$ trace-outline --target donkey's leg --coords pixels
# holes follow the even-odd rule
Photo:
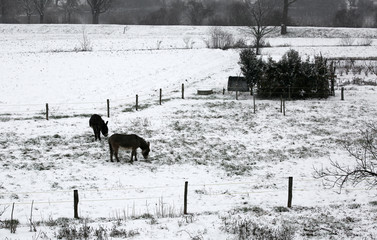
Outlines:
[[[95,142],[97,140],[97,136],[96,129],[97,128],[93,127],[94,137],[95,135]]]
[[[118,152],[119,148],[115,148],[114,151],[115,157],[118,163],[119,161],[120,163],[118,156]]]
[[[132,149],[131,154],[131,158],[130,162],[132,165],[133,161],[134,153],[134,149]]]
[[[101,133],[99,128],[98,126],[97,132],[97,136],[100,141],[101,141]]]
[[[113,162],[113,149],[110,142],[109,142],[110,156],[110,161]]]

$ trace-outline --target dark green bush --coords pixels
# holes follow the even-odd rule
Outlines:
[[[301,58],[298,52],[294,50],[289,51],[277,62],[270,58],[266,61],[261,60],[252,49],[245,49],[240,54],[240,61],[241,71],[247,80],[250,87],[256,86],[258,90],[258,94],[263,97],[289,97],[294,99],[313,98],[326,98],[330,95],[329,80],[330,72],[326,59],[321,56],[316,56],[312,62],[308,57],[304,62]]]
[[[240,60],[239,64],[241,65],[241,70],[246,79],[248,84],[251,88],[256,85],[261,78],[263,74],[263,70],[265,66],[264,62],[260,59],[252,49],[249,48],[242,51],[241,50],[240,56]]]

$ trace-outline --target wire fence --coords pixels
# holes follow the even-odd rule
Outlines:
[[[41,208],[45,208],[42,206],[57,206],[65,205],[64,209],[68,211],[74,204],[76,208],[86,208],[85,213],[88,214],[96,208],[107,208],[108,212],[121,210],[112,208],[113,202],[120,202],[123,207],[123,211],[129,211],[123,216],[133,217],[137,217],[137,215],[150,214],[150,207],[155,208],[155,215],[160,216],[178,216],[185,213],[181,210],[189,208],[188,212],[194,212],[199,213],[203,211],[197,206],[205,206],[205,209],[211,209],[222,206],[226,206],[229,210],[239,205],[251,198],[267,201],[277,198],[273,202],[279,202],[278,206],[283,206],[288,201],[292,201],[292,194],[294,199],[301,193],[310,194],[317,196],[319,192],[329,193],[329,191],[334,192],[334,189],[327,189],[322,186],[320,179],[300,178],[295,179],[295,186],[290,188],[288,178],[276,178],[274,187],[270,188],[260,188],[260,181],[231,182],[211,183],[199,183],[180,185],[176,184],[172,185],[154,186],[135,186],[122,188],[86,189],[71,189],[67,190],[11,192],[0,191],[0,210],[8,207],[13,204],[18,208],[22,208],[29,209],[32,203],[34,207]],[[376,193],[377,188],[370,189],[360,188],[346,188],[345,191],[350,192],[357,192],[366,191]],[[25,195],[31,201],[19,200],[6,202],[5,198],[10,198],[15,195]],[[316,182],[310,187],[300,186],[300,182]],[[46,200],[46,195],[51,195],[50,200]],[[147,192],[151,190],[161,190],[156,192]],[[322,187],[312,188],[316,184]],[[73,193],[77,191],[77,199]],[[105,197],[98,197],[98,195],[105,195]],[[100,203],[99,207],[94,205]],[[163,215],[164,207],[166,212]],[[191,190],[187,191],[187,186]],[[38,197],[35,195],[43,195]]]
[[[4,121],[11,120],[25,120],[32,119],[36,120],[47,119],[56,119],[74,117],[90,117],[90,115],[94,113],[106,115],[109,117],[124,112],[128,112],[141,110],[154,105],[160,105],[167,101],[181,99],[185,99],[188,91],[185,88],[184,83],[179,89],[178,86],[175,90],[171,88],[166,92],[161,89],[158,91],[151,93],[145,93],[142,95],[136,94],[134,96],[118,99],[105,99],[101,101],[75,102],[59,102],[20,104],[0,104],[0,120]],[[199,95],[198,93],[204,89],[208,90],[209,89],[213,95],[224,100],[239,100],[242,91],[231,91],[226,94],[226,87],[196,86],[189,89],[190,98],[194,94]],[[276,96],[280,96],[281,99],[286,99],[291,100],[291,96],[295,92],[301,92],[304,94],[304,89],[292,87],[291,88],[274,90],[273,89],[268,93]],[[253,95],[249,92],[243,95]],[[342,87],[342,95],[344,90]]]
[[[0,117],[4,118],[16,115],[23,115],[23,117],[32,117],[36,119],[45,118],[55,118],[73,116],[85,116],[88,114],[96,112],[100,112],[109,114],[111,104],[111,110],[119,112],[126,111],[137,110],[138,104],[135,100],[137,97],[139,101],[139,107],[145,105],[157,104],[172,99],[180,99],[178,87],[177,90],[167,90],[162,96],[162,88],[159,92],[143,93],[143,95],[136,94],[130,97],[114,99],[105,99],[102,101],[74,102],[57,102],[35,103],[5,104],[0,104]],[[182,98],[184,98],[184,88],[182,83]]]

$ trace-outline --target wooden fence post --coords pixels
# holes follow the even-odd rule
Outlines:
[[[30,232],[34,232],[32,231],[36,232],[36,230],[35,226],[33,222],[33,210],[34,200],[32,200],[31,208],[30,219],[29,217],[30,227]]]
[[[341,90],[341,100],[344,100],[344,87],[342,87]]]
[[[46,120],[49,120],[49,107],[47,102],[46,105]]]
[[[253,94],[253,101],[254,111],[254,115],[256,112],[256,107],[255,98],[255,94]]]
[[[162,105],[162,90],[160,87],[159,96],[159,104]]]
[[[184,84],[182,84],[182,99],[184,99]]]
[[[110,115],[110,102],[108,98],[107,100],[107,116],[109,119]]]
[[[332,61],[330,66],[331,80],[331,95],[334,96],[335,96],[335,82],[336,74],[335,76],[336,71],[336,67],[334,65],[334,61]]]
[[[78,190],[74,190],[74,217],[75,219],[79,219],[78,212],[78,207],[79,199]]]
[[[223,95],[225,95],[225,88],[223,88]]]
[[[293,184],[293,177],[289,177],[288,186],[288,208],[291,208],[292,204],[292,200]]]
[[[185,182],[184,195],[184,214],[187,214],[187,202],[188,186],[188,181]]]
[[[238,91],[236,91],[236,100],[238,100]]]
[[[11,233],[15,233],[16,231],[16,226],[15,228],[14,224],[13,215],[15,202],[14,204],[13,202],[12,207],[11,216],[10,225],[10,229]]]
[[[281,94],[280,99],[280,111],[282,114],[283,110],[283,99]]]
[[[286,113],[286,109],[285,102],[285,98],[283,101],[283,114],[285,117]]]
[[[138,110],[138,95],[136,95],[136,105],[135,106],[137,112]]]

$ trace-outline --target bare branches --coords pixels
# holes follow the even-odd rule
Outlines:
[[[40,16],[40,23],[43,23],[44,21],[45,10],[47,6],[50,2],[50,0],[33,0],[33,1],[35,8],[38,12]]]
[[[98,14],[106,12],[110,7],[111,5],[111,0],[87,0],[87,2],[91,8],[92,12],[94,13],[98,13]]]
[[[2,209],[0,209],[0,218],[2,216],[9,207],[9,205],[7,206],[2,207]],[[1,219],[0,222],[1,223],[2,223]]]
[[[263,38],[267,35],[275,31],[276,27],[272,27],[267,25],[268,17],[270,16],[276,5],[276,0],[258,0],[253,3],[247,0],[243,0],[250,14],[251,20],[252,21],[248,28],[250,33],[252,34],[255,39],[256,53],[258,55],[260,54],[259,50],[263,42]]]
[[[64,19],[66,23],[71,23],[72,17],[73,14],[78,11],[79,4],[78,0],[67,0],[63,2],[61,2],[60,7],[63,10],[64,14]]]
[[[330,167],[319,169],[315,169],[314,177],[319,178],[324,178],[325,182],[329,184],[332,187],[337,187],[341,190],[347,182],[348,182],[355,186],[364,181],[369,187],[377,186],[377,150],[376,146],[377,142],[377,127],[373,124],[366,124],[366,130],[360,130],[361,138],[355,141],[345,141],[343,144],[345,149],[355,161],[353,166],[349,166],[341,165],[339,162],[331,160]]]
[[[9,209],[9,204],[8,206],[4,206],[1,210],[0,208],[0,217],[4,214],[7,209],[8,207]]]
[[[21,7],[26,15],[28,19],[28,24],[32,23],[31,22],[31,16],[34,11],[34,5],[33,0],[18,0],[21,6]]]
[[[44,14],[44,11],[47,5],[50,1],[51,0],[33,0],[36,10],[40,13],[38,14]]]
[[[87,0],[88,5],[90,6],[93,18],[92,23],[94,24],[98,24],[99,22],[99,15],[102,13],[106,12],[111,6],[111,4],[112,0]]]
[[[371,61],[368,65],[366,64],[365,64],[367,69],[369,69],[367,70],[375,75],[377,75],[377,66],[376,64],[372,64],[372,63]]]
[[[288,2],[288,6],[292,4],[298,0],[291,0]]]

